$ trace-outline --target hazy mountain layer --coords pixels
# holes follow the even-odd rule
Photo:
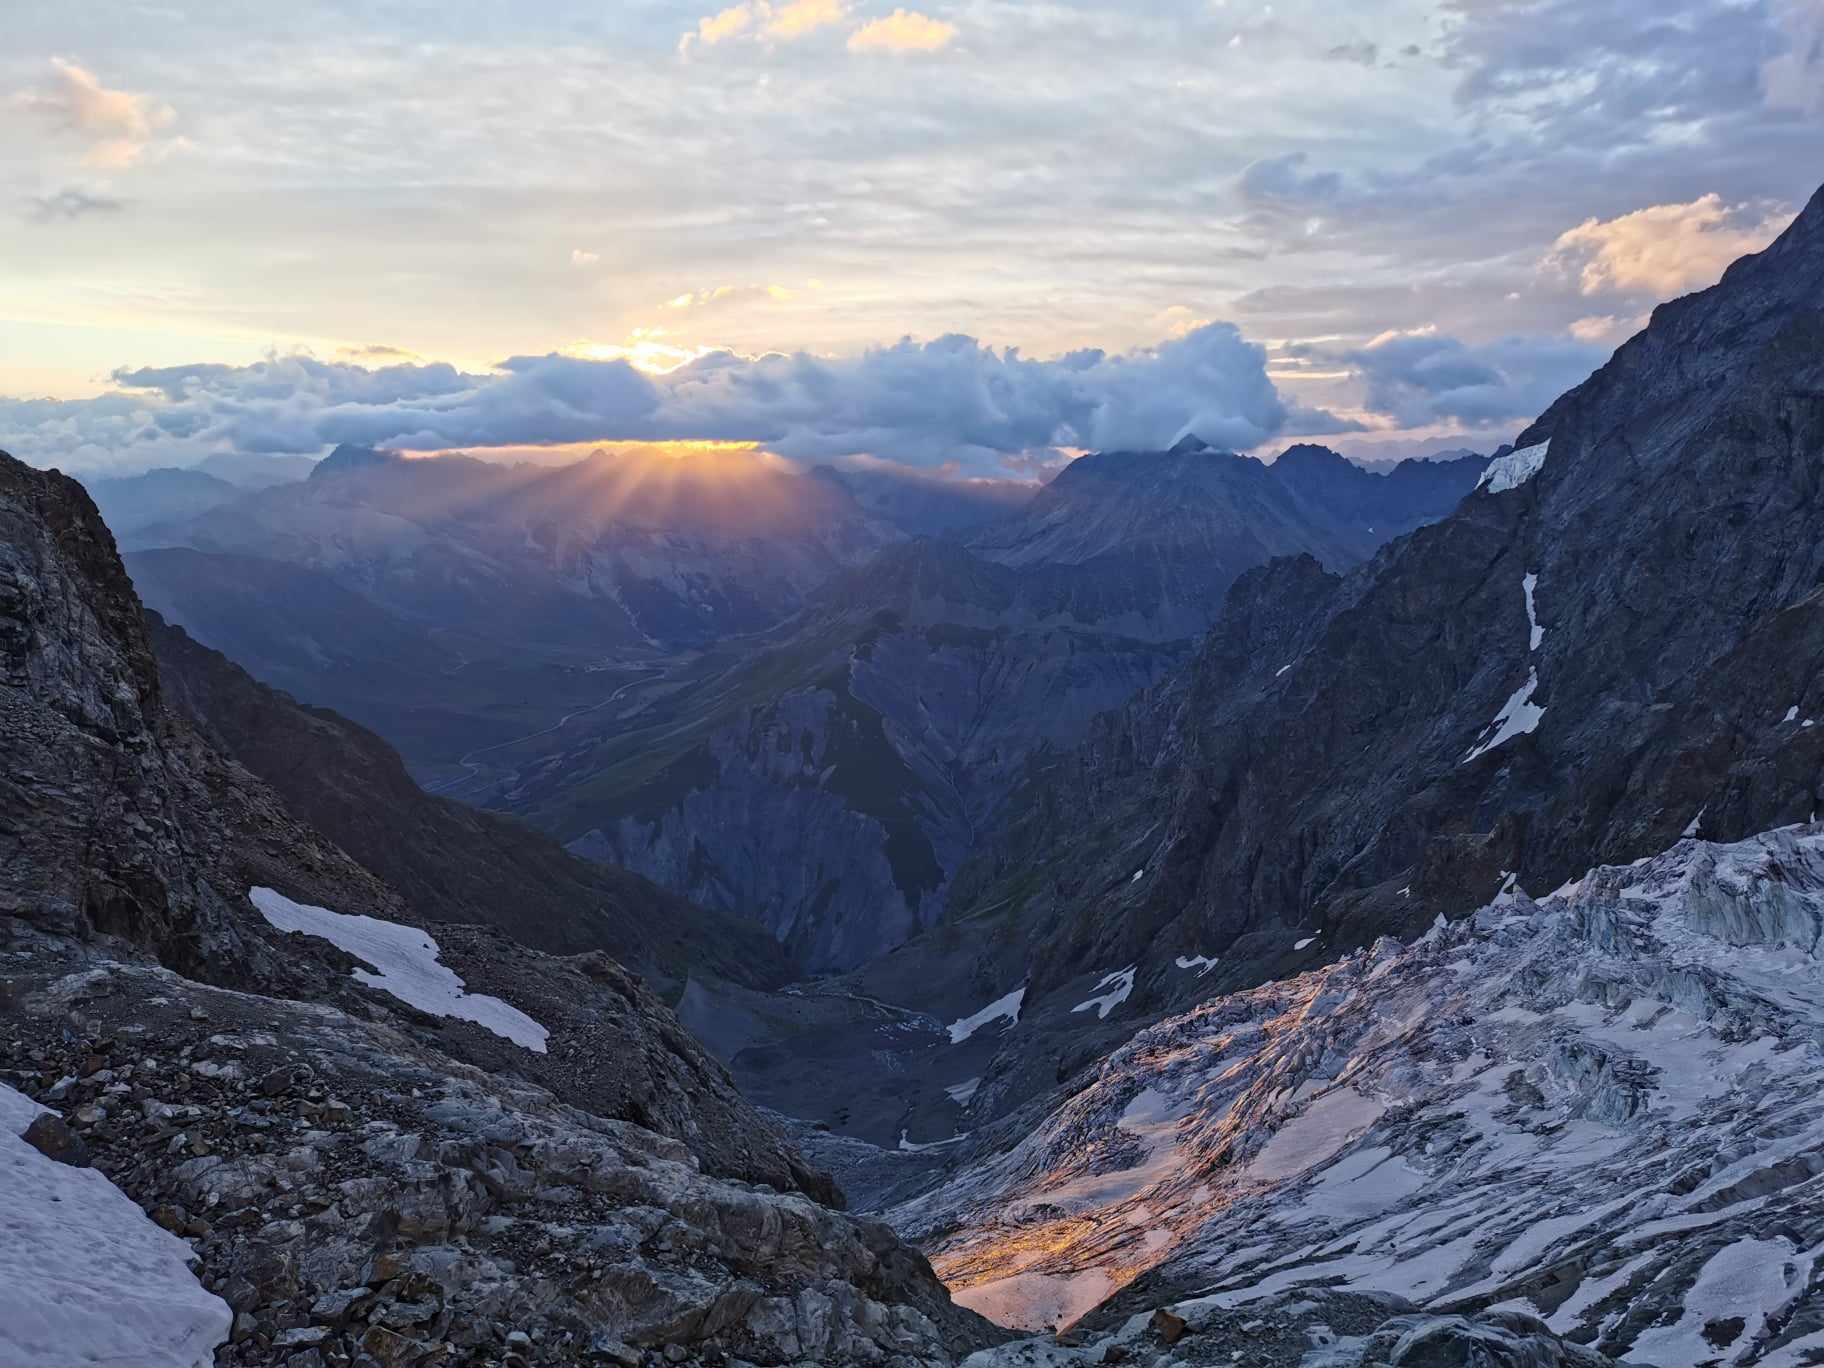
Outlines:
[[[499,800],[590,856],[624,864],[707,905],[759,917],[813,969],[854,967],[901,943],[940,915],[951,878],[1031,757],[1082,740],[1093,717],[1158,681],[1211,620],[1234,573],[1282,546],[1315,546],[1345,566],[1399,528],[1433,515],[1472,486],[1480,462],[1406,463],[1390,476],[1371,475],[1318,448],[1295,448],[1273,466],[1187,444],[1174,452],[1087,457],[1071,466],[1017,517],[995,524],[966,549],[952,542],[915,541],[831,582],[797,621],[727,672],[687,674],[677,688],[642,690],[645,706],[630,715],[605,711],[557,734],[491,757],[516,769]]]

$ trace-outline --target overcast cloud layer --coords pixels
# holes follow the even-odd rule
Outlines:
[[[801,460],[861,452],[921,464],[1004,469],[1058,447],[1163,443],[1184,430],[1236,447],[1310,434],[1363,454],[1503,439],[1606,355],[1661,299],[1711,282],[1730,258],[1764,244],[1815,189],[1824,114],[1824,0],[1378,0],[1345,8],[1313,0],[1167,0],[1143,8],[1069,0],[1010,5],[981,0],[743,0],[734,4],[300,4],[274,9],[204,1],[176,11],[118,1],[99,7],[28,7],[10,17],[0,85],[0,396],[0,444],[40,464],[122,469],[190,460],[213,449],[308,451],[343,437],[440,447],[678,436],[761,441]]]

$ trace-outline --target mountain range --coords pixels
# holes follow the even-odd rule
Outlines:
[[[1309,1368],[1801,1367],[1824,1359],[1824,823],[1824,190],[1773,244],[1678,300],[1494,454],[1369,472],[1314,446],[1265,463],[1203,446],[1085,456],[1011,509],[999,489],[894,492],[850,472],[800,474],[725,452],[685,470],[612,454],[543,470],[343,447],[297,481],[151,525],[128,558],[77,483],[0,458],[0,1187],[15,1231],[0,1252],[5,1337],[133,1325],[143,1361],[173,1365],[486,1364],[1293,1365]],[[308,686],[335,677],[435,715],[411,742],[332,711]],[[511,679],[548,685],[503,717]],[[266,664],[210,635],[240,633]]]
[[[697,661],[638,691],[627,708],[595,711],[549,734],[492,753],[512,774],[493,799],[590,857],[625,865],[705,905],[760,917],[810,970],[854,968],[938,920],[953,876],[1030,758],[1083,740],[1093,717],[1160,679],[1210,623],[1234,575],[1282,550],[1314,551],[1345,568],[1400,529],[1441,515],[1473,485],[1482,460],[1406,464],[1390,475],[1370,475],[1331,452],[1298,447],[1272,465],[1186,443],[1174,452],[1098,454],[1072,463],[1017,516],[993,522],[960,540],[913,539],[829,580],[795,617],[727,665]]]

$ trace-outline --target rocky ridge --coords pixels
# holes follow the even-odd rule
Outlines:
[[[651,993],[604,955],[546,956],[485,927],[440,926],[421,945],[460,988],[538,1025],[543,1050],[528,1049],[484,1025],[364,984],[374,967],[319,935],[282,932],[247,896],[256,885],[378,927],[423,925],[399,894],[293,815],[279,796],[197,734],[167,702],[139,603],[92,504],[74,482],[0,457],[0,712],[12,749],[0,786],[0,1063],[8,1087],[57,1110],[72,1133],[67,1158],[91,1161],[196,1250],[201,1279],[245,1317],[223,1362],[292,1364],[571,1363],[592,1352],[610,1362],[794,1362],[821,1351],[856,1362],[940,1364],[996,1337],[990,1326],[953,1306],[921,1257],[880,1224],[841,1214],[831,1182],[803,1163]]]
[[[1363,566],[1338,576],[1311,557],[1278,561],[1241,577],[1194,661],[1095,726],[1083,747],[1036,766],[953,883],[950,916],[971,929],[980,1002],[1026,985],[1023,1022],[976,1094],[968,1124],[1005,1115],[1092,1064],[1139,1024],[1207,995],[1290,975],[1339,950],[1419,931],[1438,912],[1466,916],[1509,871],[1529,887],[1552,887],[1594,865],[1653,855],[1687,832],[1728,840],[1807,818],[1819,808],[1824,706],[1814,693],[1824,662],[1824,555],[1816,534],[1824,490],[1824,194],[1768,250],[1734,264],[1716,287],[1659,307],[1647,329],[1519,436],[1503,470],[1442,520],[1394,541]],[[1131,991],[1104,1022],[1074,1012],[1102,977],[1132,969]],[[921,964],[895,969],[898,979],[930,978],[954,953],[933,938]],[[870,970],[857,989],[901,1002]]]

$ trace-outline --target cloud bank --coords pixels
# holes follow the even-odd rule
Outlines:
[[[1229,324],[1212,322],[1162,344],[1119,354],[1090,349],[1040,361],[960,335],[876,347],[853,357],[713,352],[665,374],[649,374],[625,362],[557,354],[511,357],[487,374],[466,373],[444,363],[364,366],[289,355],[246,366],[204,364],[116,371],[114,391],[86,401],[0,401],[0,444],[33,464],[118,470],[187,462],[218,452],[314,454],[345,441],[422,450],[614,441],[681,440],[757,442],[786,457],[808,461],[863,454],[907,464],[997,472],[1064,448],[1159,448],[1192,431],[1217,446],[1248,450],[1289,431],[1345,430],[1351,425],[1284,402],[1266,373],[1266,353]]]
[[[1348,368],[1364,385],[1364,407],[1407,428],[1448,423],[1483,431],[1521,425],[1546,409],[1560,394],[1588,376],[1609,355],[1609,348],[1572,337],[1508,337],[1478,346],[1428,329],[1384,334],[1359,347],[1298,346],[1287,350],[1296,358]]]

